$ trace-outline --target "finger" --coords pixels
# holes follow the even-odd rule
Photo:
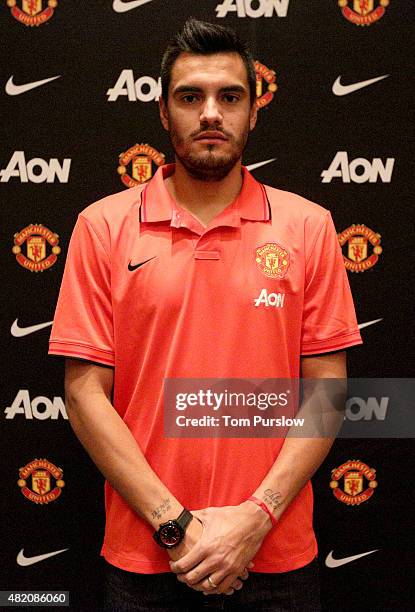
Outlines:
[[[232,588],[229,589],[223,594],[228,595],[232,595],[234,593],[234,589]]]
[[[235,589],[236,590],[240,590],[243,586],[243,582],[241,580],[237,579],[231,584],[231,588]]]
[[[194,567],[203,560],[206,554],[201,547],[199,541],[191,548],[192,549],[177,561],[169,561],[170,565],[171,571],[177,574],[181,573],[182,574],[186,573]]]
[[[237,577],[242,580],[247,580],[248,576],[249,578],[249,574],[248,570],[246,570]]]

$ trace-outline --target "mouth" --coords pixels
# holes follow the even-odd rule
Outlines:
[[[221,132],[217,131],[209,131],[199,134],[195,139],[195,140],[208,144],[214,144],[226,141],[228,140],[225,135]]]

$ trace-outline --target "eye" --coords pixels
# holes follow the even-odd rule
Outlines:
[[[231,104],[239,101],[239,97],[235,94],[230,93],[226,93],[223,97],[224,101]]]
[[[197,100],[197,96],[194,94],[187,94],[183,96],[182,96],[181,100],[185,103],[187,104],[191,104],[195,102]]]

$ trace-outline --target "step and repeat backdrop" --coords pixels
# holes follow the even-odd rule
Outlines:
[[[63,359],[47,357],[48,340],[71,232],[79,212],[93,201],[149,180],[159,166],[174,160],[167,135],[159,123],[157,102],[160,92],[159,63],[166,44],[189,16],[233,27],[250,42],[256,62],[259,121],[244,153],[244,162],[260,182],[300,194],[332,211],[354,298],[364,344],[347,352],[350,377],[399,378],[414,375],[413,328],[414,211],[410,190],[410,115],[411,33],[415,10],[410,0],[180,0],[0,0],[0,25],[2,38],[0,188],[2,213],[1,267],[4,304],[1,336],[4,367],[0,416],[2,453],[1,500],[1,590],[69,590],[72,610],[99,609],[103,561],[99,556],[104,524],[103,479],[72,433],[64,406]],[[413,607],[413,511],[414,447],[412,439],[339,439],[314,478],[316,530],[319,542],[323,605],[325,609],[409,609]],[[357,398],[347,413],[351,420],[381,419],[394,408],[387,396]]]

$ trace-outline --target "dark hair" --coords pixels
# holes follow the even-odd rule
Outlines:
[[[169,85],[170,85],[172,67],[181,53],[189,53],[207,55],[224,52],[237,52],[244,62],[247,72],[251,104],[256,100],[256,77],[254,64],[252,56],[246,44],[240,40],[236,32],[230,28],[190,18],[185,23],[182,30],[176,34],[166,49],[162,59],[161,70],[162,97],[167,103]]]

